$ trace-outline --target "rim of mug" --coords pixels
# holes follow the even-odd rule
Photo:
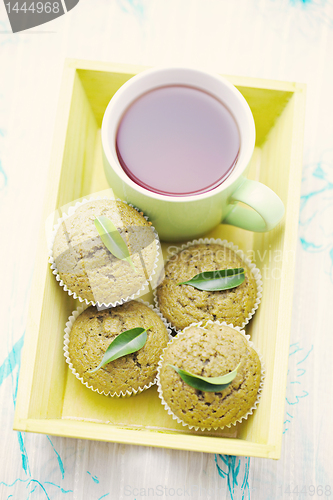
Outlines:
[[[159,66],[142,71],[125,82],[116,92],[111,99],[107,107],[103,117],[101,131],[102,147],[110,168],[110,164],[124,183],[144,195],[154,199],[177,202],[202,200],[225,190],[233,184],[242,174],[248,165],[252,156],[254,149],[256,136],[254,119],[248,103],[238,89],[225,78],[217,74],[191,67],[181,66]],[[134,96],[123,105],[119,104],[124,98],[131,88],[140,85],[141,81],[148,79],[155,74],[170,73],[175,71],[179,72],[195,74],[208,78],[220,85],[221,83],[234,95],[241,105],[246,123],[243,128],[247,127],[249,137],[246,145],[242,144],[242,136],[239,155],[235,167],[227,178],[217,186],[203,193],[191,195],[169,195],[157,193],[141,186],[128,177],[121,166],[116,152],[115,141],[115,137],[121,120],[124,114],[134,101],[146,93],[154,89],[169,85],[179,85],[179,82],[154,84],[148,87],[143,91],[139,92],[136,90]],[[202,86],[190,83],[187,85],[209,93],[221,101],[223,105],[227,107],[234,117],[241,134],[239,122],[231,108],[221,100],[222,99]],[[111,145],[109,138],[110,136],[109,132],[111,117],[115,123],[114,128],[116,133],[112,134],[114,141]],[[112,117],[117,106],[121,109],[115,121]]]

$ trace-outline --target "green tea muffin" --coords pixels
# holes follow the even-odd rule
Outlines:
[[[255,273],[260,274],[257,269],[253,272],[250,267],[231,247],[217,243],[196,243],[185,248],[171,258],[165,266],[165,278],[156,291],[157,304],[162,314],[176,330],[180,330],[194,323],[206,320],[218,320],[242,327],[249,321],[258,305],[261,296],[258,292]],[[179,283],[190,280],[199,273],[234,268],[245,268],[245,279],[242,284],[232,289],[217,291],[206,291],[197,289],[189,285],[180,285]]]
[[[105,199],[89,201],[83,204],[71,215],[62,222],[56,233],[53,245],[53,268],[57,278],[69,293],[89,302],[107,305],[117,305],[139,293],[153,274],[158,253],[158,246],[153,229],[143,215],[132,207],[120,201]],[[126,260],[122,260],[114,256],[103,243],[94,222],[97,216],[105,216],[114,224],[126,243],[134,268]]]
[[[154,383],[157,371],[157,366],[161,355],[168,342],[168,331],[164,323],[155,311],[140,301],[130,301],[119,306],[99,311],[96,307],[91,306],[77,316],[72,325],[68,328],[65,338],[65,354],[70,367],[79,380],[90,388],[106,395],[128,395],[147,388]],[[119,358],[92,373],[88,373],[99,365],[108,347],[120,333],[137,327],[148,328],[146,342],[142,348],[135,352]]]
[[[205,328],[198,326],[191,326],[172,340],[168,345],[159,366],[158,381],[158,390],[163,403],[169,412],[177,421],[189,426],[202,429],[219,428],[233,424],[245,417],[254,409],[258,396],[261,379],[261,364],[258,354],[250,345],[244,334],[230,327],[217,323],[210,323]],[[233,371],[240,362],[236,377],[222,392],[209,392],[197,390],[183,381],[179,374],[169,365],[173,365],[192,374],[207,377],[217,377],[225,375]]]

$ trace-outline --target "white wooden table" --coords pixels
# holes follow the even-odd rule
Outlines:
[[[1,251],[0,421],[0,500],[79,499],[89,500],[164,497],[204,499],[275,499],[333,497],[332,413],[333,291],[333,66],[333,3],[327,0],[140,0],[82,0],[72,11],[50,23],[21,34],[11,34],[3,2],[0,6],[0,195]],[[65,57],[149,65],[164,64],[196,65],[220,73],[305,82],[308,86],[303,178],[291,341],[282,456],[279,461],[221,456],[58,438],[12,431],[12,426],[31,279],[32,275],[62,69]]]

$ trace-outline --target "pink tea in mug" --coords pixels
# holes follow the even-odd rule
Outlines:
[[[220,185],[231,173],[236,163],[240,147],[240,137],[238,127],[230,111],[216,98],[204,91],[191,87],[179,85],[170,85],[151,90],[134,101],[125,112],[120,122],[116,138],[116,148],[119,161],[126,174],[137,184],[155,193],[173,196],[183,196],[204,193]]]

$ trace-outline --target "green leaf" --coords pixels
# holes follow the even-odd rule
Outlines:
[[[108,347],[104,355],[102,360],[98,366],[94,369],[87,372],[89,373],[93,373],[107,364],[119,358],[137,351],[142,348],[145,344],[147,339],[147,332],[151,327],[145,329],[141,327],[137,327],[123,332],[116,337],[111,343]]]
[[[168,366],[172,367],[180,376],[185,383],[189,385],[198,390],[208,392],[221,392],[228,387],[229,384],[233,381],[237,374],[237,371],[241,363],[239,363],[235,369],[225,375],[217,377],[205,377],[193,374],[170,364]]]
[[[180,285],[190,285],[200,290],[209,291],[217,291],[230,289],[239,286],[245,279],[244,268],[236,268],[234,269],[227,269],[215,271],[209,271],[197,274],[190,280],[183,282],[177,284]]]
[[[131,266],[135,272],[137,272],[134,266],[126,243],[111,220],[105,216],[97,216],[94,221],[95,226],[103,242],[106,247],[113,255],[119,259],[127,261]]]

